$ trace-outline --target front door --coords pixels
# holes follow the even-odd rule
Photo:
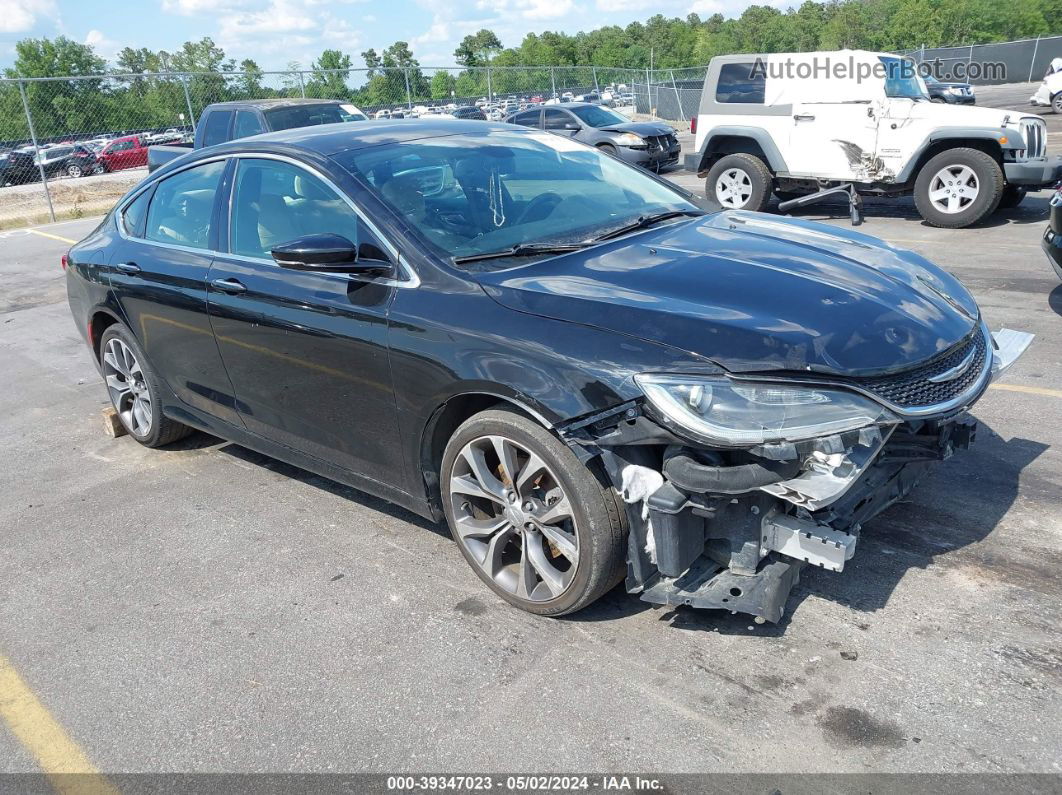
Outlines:
[[[807,103],[793,103],[788,150],[783,154],[790,172],[794,176],[805,175],[825,179],[872,182],[880,178],[880,169],[876,162],[877,139],[879,118],[879,103],[869,102]]]
[[[110,261],[110,277],[128,324],[154,368],[175,396],[189,407],[236,425],[242,424],[236,412],[233,393],[214,340],[207,312],[206,278],[214,255],[211,249],[216,233],[213,220],[216,195],[226,163],[218,160],[176,172],[126,205],[118,221],[124,231]]]
[[[298,165],[276,159],[240,158],[235,173],[230,213],[229,254],[218,254],[210,272],[209,305],[215,337],[236,392],[246,428],[263,437],[390,486],[403,481],[396,413],[386,345],[387,314],[396,288],[390,282],[343,274],[306,272],[279,267],[269,254],[272,247],[308,234],[329,233],[343,235],[364,250],[383,247],[345,200],[327,183]]]

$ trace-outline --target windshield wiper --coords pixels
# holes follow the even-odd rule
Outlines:
[[[615,238],[634,231],[645,228],[659,222],[678,217],[685,216],[695,217],[704,215],[704,211],[684,210],[676,210],[657,213],[652,215],[640,216],[634,221],[623,226],[611,230],[593,238],[593,242],[599,242]]]
[[[496,251],[465,255],[452,258],[455,265],[484,260],[512,257],[530,256],[540,254],[563,253],[575,251],[587,247],[589,243],[575,243],[571,244],[518,244],[506,249]]]

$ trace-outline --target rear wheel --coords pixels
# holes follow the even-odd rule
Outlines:
[[[1062,113],[1062,91],[1054,95],[1051,100],[1051,108],[1054,113]]]
[[[555,617],[576,611],[595,601],[621,579],[624,570],[625,518],[613,490],[602,483],[560,440],[536,423],[510,410],[488,410],[469,419],[456,430],[444,452],[440,476],[444,510],[451,532],[461,552],[478,576],[498,595],[524,611]]]
[[[83,173],[81,167],[75,164],[70,164],[67,168],[67,172],[71,178],[76,178],[81,177]]]
[[[969,148],[958,148],[945,151],[931,158],[922,168],[915,182],[914,199],[919,213],[930,225],[946,228],[962,228],[978,222],[994,211],[999,204],[1004,186],[1003,172],[996,160],[983,151]]]
[[[742,153],[725,156],[715,163],[709,171],[706,180],[706,196],[709,202],[722,209],[743,209],[753,211],[763,211],[768,206],[772,191],[772,176],[766,165],[756,156]]]
[[[161,410],[161,390],[156,376],[135,338],[123,325],[115,324],[106,329],[100,341],[101,368],[110,399],[125,430],[138,442],[148,447],[159,447],[173,442],[190,434],[192,429],[164,416]]]

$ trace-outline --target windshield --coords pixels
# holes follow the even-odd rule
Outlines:
[[[598,128],[628,123],[631,120],[605,107],[599,106],[585,106],[572,108],[569,110],[585,123],[593,127]]]
[[[264,114],[267,121],[268,128],[272,131],[276,131],[324,124],[339,123],[347,121],[350,114],[344,113],[338,104],[316,104],[299,105],[266,110]]]
[[[885,93],[887,97],[920,99],[925,98],[926,94],[915,64],[907,59],[882,57],[880,59],[885,68]]]
[[[444,258],[465,257],[530,244],[561,244],[582,242],[642,218],[669,211],[701,211],[676,190],[594,148],[554,134],[530,131],[489,131],[474,135],[457,135],[351,150],[337,155],[335,159],[358,178],[377,189],[380,198],[415,227]]]

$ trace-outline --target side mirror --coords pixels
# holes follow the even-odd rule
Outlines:
[[[305,236],[277,245],[271,249],[271,254],[280,267],[296,270],[323,272],[381,275],[392,271],[393,267],[389,261],[376,257],[383,254],[373,246],[363,243],[361,254],[350,240],[340,235],[326,233]]]

